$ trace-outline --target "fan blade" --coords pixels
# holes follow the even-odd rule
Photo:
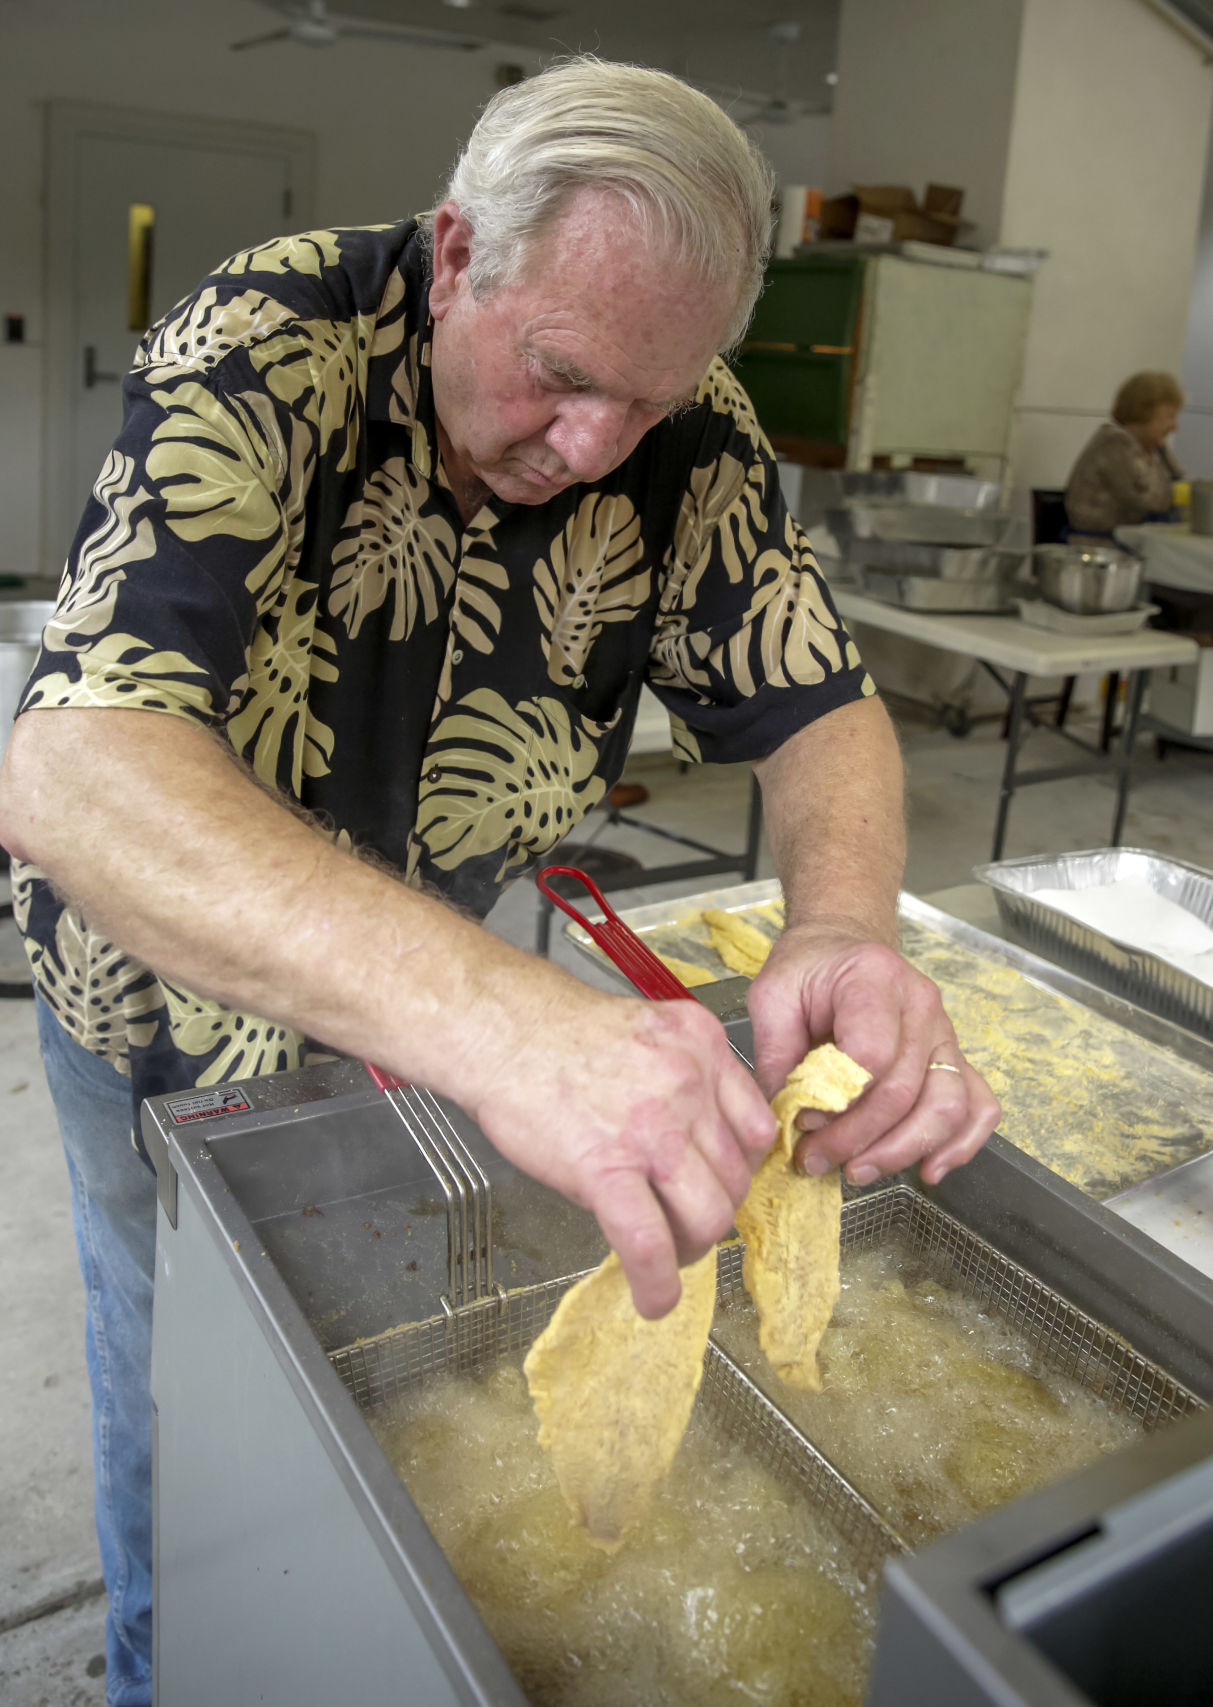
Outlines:
[[[238,51],[277,41],[289,39],[291,34],[289,29],[281,30],[235,42],[229,44],[229,50]]]
[[[383,26],[331,15],[340,35],[365,39],[394,40],[404,45],[459,51],[474,51],[487,45],[485,40],[405,27]]]

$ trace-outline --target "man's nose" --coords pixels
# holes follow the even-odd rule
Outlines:
[[[601,398],[577,396],[566,399],[547,433],[547,442],[578,480],[599,479],[614,468],[628,447],[622,443],[629,414],[628,405]]]

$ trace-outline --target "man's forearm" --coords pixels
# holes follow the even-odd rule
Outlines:
[[[903,773],[898,743],[888,716],[878,699],[870,698],[838,709],[803,729],[754,768],[762,789],[765,828],[786,899],[787,924],[851,932],[895,946],[897,897],[905,862]]]
[[[95,925],[140,961],[190,990],[295,1028],[340,1050],[377,1057],[397,1071],[415,1073],[440,1089],[454,1089],[464,1051],[482,1050],[497,1030],[496,1016],[515,1011],[525,983],[565,982],[566,975],[489,936],[474,923],[338,848],[254,782],[206,732],[178,718],[136,711],[63,709],[26,712],[13,729],[0,786],[0,836],[12,852],[38,865]]]

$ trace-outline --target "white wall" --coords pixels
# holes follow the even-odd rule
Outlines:
[[[1039,271],[1012,457],[1017,481],[1027,485],[1064,486],[1074,459],[1108,409],[1119,381],[1142,367],[1179,371],[1183,352],[1213,96],[1213,77],[1199,49],[1141,0],[1025,0],[1001,230],[1004,245],[1046,248],[1051,255]]]
[[[1022,0],[843,0],[832,138],[832,187],[843,191],[853,183],[908,184],[920,197],[928,181],[965,188],[964,213],[975,224],[964,240],[982,247],[995,239],[999,224]]]
[[[1185,471],[1195,478],[1213,478],[1213,148],[1206,163],[1205,186],[1198,238],[1195,271],[1181,375],[1188,405],[1174,440],[1175,455]]]
[[[832,166],[832,134],[833,118],[831,114],[812,114],[783,125],[753,125],[746,126],[773,165],[780,188],[792,184],[818,187],[828,194],[835,188],[830,177]]]
[[[313,213],[316,224],[358,224],[396,219],[429,206],[477,112],[494,88],[494,66],[502,60],[537,67],[538,57],[515,48],[457,54],[383,42],[344,42],[317,50],[286,43],[240,53],[229,52],[228,42],[274,29],[276,13],[245,0],[37,0],[33,5],[0,4],[0,157],[7,163],[0,180],[0,312],[25,315],[28,344],[0,346],[0,572],[30,573],[39,560],[38,518],[41,482],[43,279],[43,117],[47,100],[87,100],[148,110],[287,125],[312,131],[317,139],[317,191]]]

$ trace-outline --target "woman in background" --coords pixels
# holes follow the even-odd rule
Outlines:
[[[1112,406],[1112,420],[1100,426],[1080,455],[1071,473],[1065,499],[1071,541],[1108,540],[1119,526],[1169,518],[1172,505],[1172,483],[1183,476],[1164,445],[1176,427],[1185,396],[1175,377],[1163,372],[1141,372],[1123,382]]]

